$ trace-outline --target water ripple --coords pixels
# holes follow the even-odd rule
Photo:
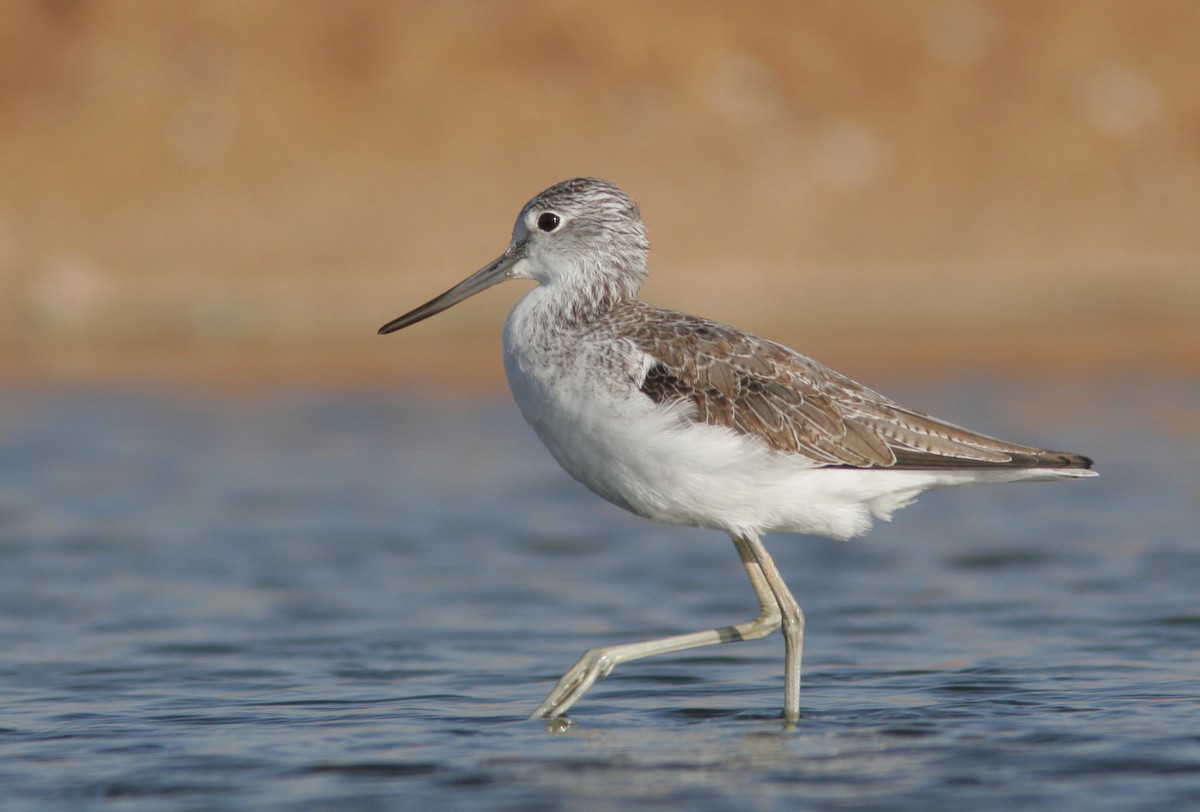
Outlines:
[[[1200,386],[1177,378],[1060,385],[1051,401],[1084,403],[1062,445],[1094,453],[1104,476],[1090,483],[992,488],[933,494],[854,544],[772,537],[767,541],[808,615],[802,720],[791,729],[781,722],[782,643],[776,638],[627,664],[593,689],[564,724],[524,718],[585,648],[745,620],[757,609],[731,546],[720,534],[651,525],[603,504],[561,474],[506,402],[418,398],[385,393],[189,396],[88,390],[27,392],[0,397],[0,771],[6,809],[171,808],[302,810],[317,808],[655,809],[1182,809],[1200,795],[1200,617],[1194,608],[1200,565],[1195,467],[1200,438],[1142,420],[1142,400],[1194,410]],[[995,419],[1021,415],[1019,384],[973,380],[938,383],[945,414],[960,404],[986,403]]]

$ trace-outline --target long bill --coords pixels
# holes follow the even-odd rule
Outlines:
[[[510,249],[491,263],[437,297],[407,313],[387,323],[378,330],[378,334],[387,334],[411,325],[435,315],[470,297],[510,278],[509,273],[512,267],[521,257],[519,251]]]

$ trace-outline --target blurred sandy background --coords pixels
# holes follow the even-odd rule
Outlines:
[[[396,336],[376,338],[375,328],[468,275],[504,249],[518,207],[548,184],[580,173],[611,177],[639,200],[654,244],[647,300],[752,328],[858,374],[875,367],[963,365],[1200,369],[1200,4],[1191,0],[991,0],[676,3],[490,2],[0,0],[0,371],[10,379],[105,380],[110,378],[448,381],[461,374],[487,387],[500,381],[499,338],[503,315],[523,289],[514,282]]]

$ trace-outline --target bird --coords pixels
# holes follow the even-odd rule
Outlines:
[[[530,199],[518,214],[508,246],[499,257],[437,297],[380,327],[380,335],[407,328],[501,282],[518,279],[537,283],[514,305],[503,328],[503,359],[508,384],[521,413],[562,468],[597,495],[637,515],[670,524],[722,530],[732,539],[759,603],[759,614],[747,622],[640,642],[591,648],[565,673],[531,718],[561,718],[596,681],[631,660],[719,643],[759,639],[781,629],[785,643],[783,718],[793,724],[800,717],[800,679],[805,617],[761,539],[765,534],[792,533],[847,539],[861,535],[929,489],[976,483],[1073,479],[1095,475],[1090,457],[1007,442],[954,425],[900,404],[783,345],[718,322],[653,306],[637,298],[648,270],[649,240],[637,203],[615,183],[594,177],[577,177],[553,185]]]

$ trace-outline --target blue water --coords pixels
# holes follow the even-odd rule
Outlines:
[[[801,722],[791,731],[782,726],[782,638],[710,648],[624,665],[579,702],[565,731],[525,718],[585,648],[747,620],[757,608],[731,543],[718,533],[653,525],[607,505],[561,474],[506,399],[441,396],[402,391],[224,393],[160,388],[19,388],[0,393],[0,808],[7,810],[612,809],[781,810],[814,809],[1181,809],[1200,801],[1200,382],[1170,377],[1117,376],[1060,382],[955,377],[914,383],[872,381],[898,398],[979,429],[1094,455],[1103,476],[1086,482],[991,486],[933,493],[854,543],[772,536],[767,542],[808,616]]]

